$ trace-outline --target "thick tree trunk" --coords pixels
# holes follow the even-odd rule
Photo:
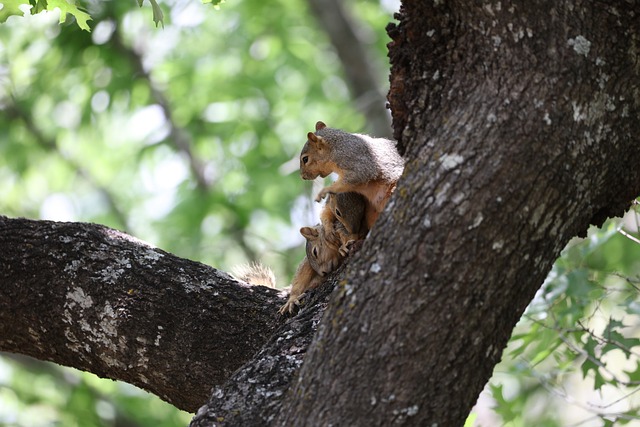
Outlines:
[[[276,290],[259,286],[253,287],[239,283],[225,273],[198,263],[176,257],[116,231],[99,225],[11,219],[0,216],[0,350],[19,353],[92,372],[103,377],[123,380],[152,392],[181,409],[193,412],[209,397],[212,385],[223,382],[267,341],[277,326],[277,309],[286,301]]]
[[[193,410],[209,388],[217,385],[208,403],[197,412],[193,425],[422,425],[460,426],[495,365],[515,324],[567,239],[621,212],[640,191],[640,120],[640,12],[635,2],[521,2],[405,1],[398,26],[390,26],[392,70],[390,99],[394,115],[394,128],[407,163],[403,180],[363,246],[343,272],[313,294],[301,314],[278,325],[273,316],[282,300],[274,290],[244,287],[212,269],[127,240],[99,226],[0,219],[0,348],[56,361],[143,386],[180,407]],[[324,303],[333,283],[339,283],[323,316]]]
[[[391,27],[391,99],[395,130],[408,162],[395,196],[349,269],[343,285],[331,303],[276,424],[287,425],[373,425],[461,426],[499,359],[514,326],[569,237],[584,233],[590,223],[600,224],[607,216],[619,215],[640,192],[638,136],[640,132],[640,49],[638,3],[563,2],[543,1],[481,3],[468,1],[414,1],[405,1],[398,27]]]

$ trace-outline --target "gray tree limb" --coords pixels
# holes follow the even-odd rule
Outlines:
[[[233,372],[254,355],[273,333],[280,321],[276,314],[285,299],[274,289],[238,283],[227,274],[202,264],[176,257],[115,230],[94,224],[66,223],[0,217],[0,350],[19,353],[92,372],[100,376],[125,381],[152,392],[181,409],[193,412],[207,399],[213,386],[224,382]]]

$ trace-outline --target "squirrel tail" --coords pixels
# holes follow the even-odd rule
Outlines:
[[[269,267],[257,262],[254,262],[237,266],[232,269],[232,276],[239,280],[246,282],[252,285],[257,285],[275,288],[276,286],[276,280],[275,275]]]

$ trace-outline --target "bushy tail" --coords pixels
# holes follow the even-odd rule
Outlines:
[[[234,267],[231,274],[238,280],[246,282],[252,285],[257,285],[275,288],[276,286],[276,280],[275,275],[270,268],[257,262],[253,262],[249,264],[245,264]]]

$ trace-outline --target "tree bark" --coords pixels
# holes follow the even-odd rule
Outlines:
[[[100,376],[126,381],[152,392],[181,409],[193,412],[208,398],[212,386],[223,382],[239,367],[253,356],[270,337],[278,324],[276,313],[285,300],[276,290],[260,286],[253,287],[238,282],[225,273],[199,263],[176,257],[117,231],[99,225],[11,219],[0,216],[0,351],[19,353],[92,372]]]
[[[395,194],[358,256],[348,268],[344,284],[331,303],[275,424],[284,425],[344,425],[384,425],[461,426],[502,353],[512,329],[568,239],[610,216],[619,215],[640,192],[638,136],[640,132],[640,67],[639,20],[637,3],[562,2],[542,1],[481,3],[468,1],[417,1],[405,1],[397,26],[390,26],[392,71],[390,96],[396,134],[408,163]]]
[[[389,26],[392,69],[390,98],[396,135],[408,165],[395,193],[360,251],[335,278],[310,296],[307,304],[296,317],[280,323],[272,317],[283,300],[274,290],[244,287],[216,270],[174,257],[99,226],[0,219],[0,349],[21,352],[138,384],[189,411],[202,402],[209,387],[216,386],[209,402],[198,411],[192,425],[461,425],[503,351],[512,329],[568,239],[610,216],[619,215],[640,192],[638,136],[640,132],[640,12],[635,2],[542,1],[481,3],[461,0],[405,1],[396,25]],[[335,288],[325,312],[324,305],[334,283]]]

